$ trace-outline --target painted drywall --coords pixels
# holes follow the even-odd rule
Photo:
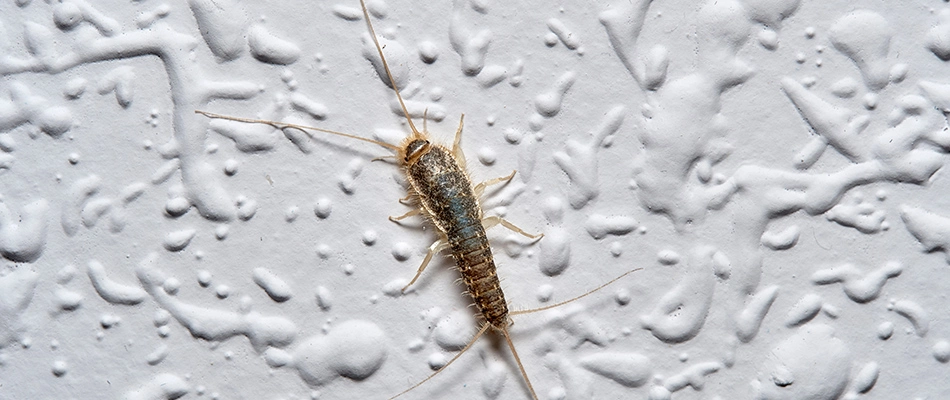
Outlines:
[[[545,312],[513,316],[512,338],[539,398],[760,399],[950,399],[949,284],[950,186],[943,170],[950,144],[946,113],[950,108],[950,9],[944,1],[882,2],[767,0],[724,1],[458,2],[369,2],[395,80],[418,127],[425,124],[436,141],[449,145],[464,113],[462,147],[475,182],[517,173],[512,182],[488,189],[483,209],[544,238],[537,242],[498,226],[488,232],[511,310],[538,308],[580,295],[632,269],[641,269],[579,301]],[[401,293],[437,236],[423,219],[387,220],[404,213],[405,179],[384,147],[321,133],[205,118],[194,110],[310,125],[397,144],[410,131],[369,38],[358,2],[314,2],[17,0],[0,3],[0,256],[0,399],[322,399],[389,398],[418,383],[453,357],[480,328],[449,259],[439,255],[406,294]],[[403,398],[519,399],[531,396],[508,349],[499,335],[488,335],[437,376]]]

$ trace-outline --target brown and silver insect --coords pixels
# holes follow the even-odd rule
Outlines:
[[[614,282],[635,271],[630,271],[580,296],[555,304],[531,310],[510,311],[498,278],[490,245],[486,235],[486,229],[500,225],[530,238],[540,238],[542,234],[532,235],[499,216],[484,216],[479,200],[487,186],[512,180],[514,173],[473,185],[465,166],[465,158],[460,146],[464,115],[460,119],[452,147],[448,147],[431,142],[424,118],[422,131],[418,130],[412,120],[391,72],[372,24],[364,0],[359,0],[369,32],[411,132],[398,146],[350,134],[314,127],[263,120],[234,117],[200,111],[195,112],[211,118],[218,118],[250,123],[267,124],[279,129],[293,129],[317,131],[338,135],[376,144],[394,151],[397,165],[405,172],[409,185],[408,196],[401,201],[412,200],[418,207],[398,217],[389,217],[394,222],[419,214],[437,228],[439,239],[431,245],[416,274],[403,290],[415,283],[435,254],[448,248],[479,313],[485,322],[469,343],[438,371],[392,398],[396,398],[425,383],[454,362],[490,329],[501,334],[512,353],[531,396],[536,400],[538,397],[510,337],[511,315],[526,314],[551,309],[580,299]]]

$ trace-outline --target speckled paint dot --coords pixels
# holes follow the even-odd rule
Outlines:
[[[238,172],[238,168],[239,162],[234,159],[229,159],[225,161],[224,168],[224,173],[228,176],[234,176]]]
[[[877,337],[882,340],[887,340],[893,335],[894,331],[894,323],[886,321],[880,324],[877,329]]]
[[[100,317],[100,326],[106,329],[109,329],[119,324],[121,320],[119,317],[113,314],[105,314]]]
[[[879,99],[877,93],[869,92],[864,95],[863,99],[863,104],[866,109],[871,110],[875,109],[877,107]]]
[[[165,206],[165,210],[168,215],[174,217],[178,217],[184,215],[190,209],[191,205],[190,201],[184,197],[180,197],[176,196],[171,198],[166,201]]]
[[[78,271],[76,267],[72,264],[68,264],[61,269],[57,272],[56,279],[57,283],[61,284],[65,284],[70,282],[74,278]]]
[[[324,311],[327,311],[331,309],[333,302],[333,297],[330,291],[324,286],[318,286],[316,290],[315,297],[316,302],[319,308]]]
[[[154,326],[158,327],[167,325],[170,321],[171,315],[168,311],[163,309],[158,309],[153,316],[153,322]]]
[[[65,375],[68,369],[68,364],[64,361],[58,360],[53,362],[51,370],[52,374],[57,377],[61,377]]]
[[[399,261],[405,261],[409,259],[411,255],[412,251],[412,247],[408,244],[404,242],[396,242],[392,248],[391,253],[394,258]]]
[[[317,245],[316,249],[316,253],[319,258],[323,259],[327,259],[331,256],[332,250],[330,246],[324,243],[322,243]]]
[[[424,41],[419,44],[419,51],[420,59],[427,64],[431,64],[437,61],[439,55],[439,51],[438,47],[434,42],[430,41]]]
[[[547,284],[543,284],[538,287],[537,293],[537,297],[538,301],[543,303],[550,301],[553,294],[554,288],[552,285]]]
[[[285,221],[289,223],[294,221],[298,218],[299,214],[299,208],[295,206],[289,206],[285,212],[284,217]]]
[[[365,230],[362,236],[362,242],[364,245],[371,246],[375,244],[378,239],[378,233],[373,230]]]
[[[216,227],[214,231],[215,238],[218,240],[223,240],[227,238],[228,236],[229,230],[229,226],[225,224],[221,224]]]
[[[764,29],[759,32],[758,37],[759,42],[762,47],[769,50],[774,50],[778,48],[779,43],[778,34],[774,30],[770,29]]]
[[[544,126],[544,118],[541,114],[533,113],[528,119],[529,128],[534,132],[540,131]]]
[[[884,201],[886,200],[888,196],[888,192],[884,189],[880,189],[875,192],[875,196],[878,201]]]
[[[444,97],[445,91],[442,87],[433,87],[429,92],[429,97],[431,101],[438,102]]]
[[[906,79],[909,69],[908,64],[903,63],[900,63],[893,65],[889,72],[889,80],[893,83],[899,83]]]
[[[212,275],[209,271],[205,270],[199,270],[197,273],[197,280],[200,286],[205,287],[211,286],[212,279]]]
[[[488,147],[483,147],[477,152],[477,156],[479,160],[483,165],[490,166],[494,164],[497,160],[497,156],[496,152],[492,149]]]
[[[427,363],[431,370],[435,371],[440,369],[445,366],[445,365],[448,360],[446,356],[442,353],[432,353],[427,359]]]
[[[950,362],[950,342],[945,340],[941,340],[934,344],[933,349],[933,355],[936,360],[942,363],[946,363]]]
[[[230,294],[230,287],[226,285],[222,284],[217,286],[216,285],[215,292],[216,296],[221,299],[223,299],[227,298]]]
[[[522,132],[514,128],[506,128],[504,134],[505,140],[512,144],[518,144],[522,140],[523,134]]]
[[[619,242],[612,242],[610,245],[610,252],[613,257],[618,257],[622,255],[623,253],[623,245]]]
[[[414,353],[418,352],[424,348],[425,346],[425,342],[422,338],[416,338],[412,340],[407,344],[407,350],[410,352]]]
[[[632,299],[632,296],[629,290],[630,289],[622,288],[617,290],[616,294],[615,299],[618,304],[622,306],[629,304]]]
[[[329,217],[331,213],[332,209],[332,202],[327,198],[319,198],[314,205],[314,213],[317,217],[321,219],[325,219]]]
[[[162,286],[164,291],[169,294],[173,295],[177,294],[181,286],[180,282],[177,278],[170,277],[163,282]]]
[[[665,249],[667,250],[662,250],[657,254],[657,258],[660,263],[664,265],[674,265],[679,263],[681,258],[679,254],[673,250]]]

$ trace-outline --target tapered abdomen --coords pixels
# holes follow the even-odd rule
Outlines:
[[[422,207],[431,218],[433,223],[448,239],[450,250],[469,293],[479,311],[494,328],[503,329],[508,324],[508,308],[497,275],[492,253],[482,222],[482,213],[473,191],[471,182],[466,174],[447,150],[440,146],[432,146],[427,153],[406,168],[412,189],[417,193]]]

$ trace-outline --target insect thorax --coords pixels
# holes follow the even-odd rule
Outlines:
[[[430,146],[419,158],[407,166],[407,173],[412,189],[416,191],[422,204],[438,228],[448,235],[451,243],[452,237],[458,234],[460,229],[467,229],[475,227],[481,228],[481,212],[470,181],[466,173],[452,156],[449,150],[439,146]]]

